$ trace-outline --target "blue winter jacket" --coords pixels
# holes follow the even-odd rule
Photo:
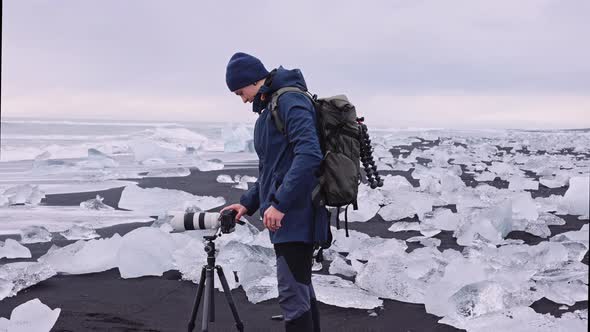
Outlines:
[[[270,112],[266,107],[272,93],[283,87],[297,87],[307,92],[307,87],[301,72],[297,69],[289,70],[280,67],[271,73],[270,84],[261,87],[254,103],[254,110],[260,112],[254,131],[254,146],[259,159],[259,177],[252,187],[241,197],[240,203],[246,207],[250,216],[259,208],[261,217],[271,204],[285,215],[281,222],[282,227],[275,232],[270,232],[271,243],[298,242],[321,242],[327,239],[328,220],[326,210],[322,207],[314,208],[310,194],[319,181],[315,174],[319,167],[322,156],[315,124],[316,118],[315,110],[309,97],[297,92],[289,92],[282,95],[278,102],[278,111],[285,125],[286,136],[277,129]],[[315,216],[315,234],[312,234],[313,220]],[[265,95],[265,102],[260,99],[261,95]]]

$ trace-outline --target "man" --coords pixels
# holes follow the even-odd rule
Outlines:
[[[243,102],[253,103],[253,111],[259,114],[254,131],[254,146],[259,159],[259,178],[241,198],[239,203],[223,208],[236,210],[238,220],[243,214],[252,215],[259,209],[265,227],[269,229],[277,260],[277,274],[280,305],[283,311],[286,331],[320,331],[319,313],[311,279],[311,272],[314,244],[326,240],[328,223],[326,211],[323,207],[315,207],[312,203],[311,194],[318,181],[315,175],[323,158],[315,125],[316,117],[315,110],[309,96],[295,92],[287,92],[278,99],[278,112],[285,126],[285,135],[277,128],[267,107],[273,93],[284,87],[296,87],[308,91],[305,81],[299,69],[289,70],[280,67],[268,72],[260,60],[250,54],[236,53],[231,58],[226,69],[226,82],[229,90],[240,96]]]

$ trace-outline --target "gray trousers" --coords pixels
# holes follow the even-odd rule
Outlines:
[[[319,312],[315,295],[311,281],[311,273],[313,254],[313,245],[301,242],[288,242],[274,245],[277,262],[277,272],[279,299],[279,303],[283,311],[286,331],[306,331],[320,332],[320,327]]]

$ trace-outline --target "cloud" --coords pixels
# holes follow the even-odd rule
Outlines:
[[[272,1],[224,2],[110,0],[95,2],[63,0],[59,7],[53,1],[32,0],[27,2],[13,1],[4,3],[3,32],[2,96],[11,106],[8,114],[48,115],[75,117],[107,113],[118,118],[136,118],[138,108],[154,109],[154,118],[161,109],[177,110],[168,116],[208,118],[215,119],[220,108],[228,116],[234,109],[224,81],[225,65],[232,53],[239,50],[254,53],[270,68],[280,65],[301,68],[312,91],[322,96],[343,93],[370,106],[371,117],[388,120],[389,108],[368,101],[390,96],[393,104],[407,100],[407,110],[433,112],[433,106],[425,101],[434,97],[450,111],[455,100],[457,109],[485,109],[491,116],[470,114],[453,120],[485,126],[484,120],[512,125],[514,116],[532,121],[533,109],[543,109],[544,118],[559,119],[564,107],[584,117],[585,103],[575,104],[590,95],[590,44],[585,42],[590,31],[590,22],[585,15],[590,9],[590,2],[582,0],[564,2],[552,0],[494,1],[373,1],[369,2],[313,1],[284,2]],[[511,112],[474,106],[481,99]],[[68,106],[68,100],[81,100],[85,108]],[[486,101],[488,97],[497,100],[513,100],[507,104]],[[433,113],[421,118],[424,123],[438,114]],[[552,102],[536,104],[536,100],[548,100]],[[243,119],[251,119],[248,110]],[[60,97],[50,96],[57,90]]]

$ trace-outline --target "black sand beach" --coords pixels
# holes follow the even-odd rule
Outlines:
[[[15,307],[31,299],[38,298],[51,308],[61,307],[61,314],[52,331],[185,331],[196,291],[197,285],[180,279],[180,272],[168,271],[161,277],[144,277],[133,279],[121,279],[117,268],[105,272],[82,275],[58,275],[20,292],[14,297],[4,299],[0,303],[0,317],[8,317]],[[384,299],[384,305],[376,317],[371,317],[366,310],[340,308],[320,303],[321,323],[324,331],[459,331],[453,327],[437,323],[439,317],[426,313],[424,305],[412,304]],[[215,179],[220,174],[257,176],[257,169],[240,169],[205,172],[193,171],[190,176],[177,178],[151,178],[137,179],[139,185],[146,188],[155,187],[181,190],[198,195],[224,196],[228,204],[237,202],[243,191],[226,184],[217,183]],[[247,331],[281,331],[284,323],[269,318],[280,313],[277,298],[254,305],[248,301],[243,290],[239,288],[231,291]],[[104,203],[117,207],[122,187],[98,192],[48,195],[43,203],[49,205],[74,206],[99,194],[104,197]],[[416,231],[392,233],[387,230],[391,223],[376,217],[366,223],[349,223],[350,228],[373,236],[404,239],[420,234]],[[216,321],[210,325],[212,331],[235,331],[233,320],[222,293],[216,292]],[[558,310],[561,305],[543,298],[530,306],[537,312],[559,316],[565,312],[588,308],[588,301],[579,302],[566,310]],[[34,261],[46,252],[52,244],[63,246],[72,242],[55,233],[53,242],[25,245],[32,251]],[[562,216],[567,223],[561,226],[551,226],[552,235],[572,230],[579,230],[589,220],[579,220],[573,216]],[[97,230],[102,237],[109,237],[116,233],[122,235],[134,229],[149,224],[125,224]],[[443,240],[439,250],[451,248],[461,250],[450,232],[442,232],[434,237]],[[507,237],[524,240],[528,244],[536,244],[547,240],[522,232],[511,232]],[[553,189],[543,188],[537,194],[544,196],[563,192],[562,188]],[[258,228],[263,229],[257,213],[248,219]],[[463,180],[469,185],[473,185],[473,178],[466,174]],[[382,172],[393,174],[409,177],[410,172]],[[413,242],[409,247],[409,251],[422,245]],[[1,259],[0,264],[17,261]],[[588,265],[588,252],[583,262]],[[324,268],[320,273],[327,273],[327,263]],[[414,186],[418,182],[409,178]],[[4,240],[7,236],[1,236],[0,240]],[[404,221],[418,220],[408,218]]]

